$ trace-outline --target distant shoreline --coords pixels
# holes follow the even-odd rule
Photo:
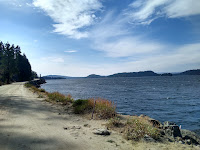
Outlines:
[[[44,79],[64,79],[81,78],[103,78],[120,77],[141,77],[158,76],[174,76],[191,75],[200,75],[200,69],[195,69],[197,70],[188,70],[183,72],[177,73],[156,73],[152,71],[146,71],[134,72],[130,72],[118,73],[106,76],[96,75],[97,74],[92,74],[86,77],[73,77],[58,75],[51,75],[43,76]]]

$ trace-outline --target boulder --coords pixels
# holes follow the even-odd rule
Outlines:
[[[190,144],[199,145],[200,145],[200,136],[193,132],[188,130],[182,129],[181,130],[182,135],[183,137],[183,141],[184,139],[186,143],[190,145]]]
[[[151,137],[150,136],[146,134],[143,138],[142,141],[147,142],[156,142],[156,140]]]
[[[98,129],[93,132],[93,133],[97,135],[102,135],[106,136],[111,134],[111,132],[105,129]]]
[[[182,135],[180,131],[179,126],[178,126],[173,122],[165,121],[167,122],[164,122],[163,128],[166,135],[172,137],[176,138],[177,137],[182,137]]]

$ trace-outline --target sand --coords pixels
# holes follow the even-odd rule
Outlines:
[[[24,83],[15,83],[8,85],[0,86],[0,150],[127,150],[146,149],[150,150],[159,149],[200,149],[200,147],[196,147],[186,146],[182,144],[174,144],[140,143],[142,142],[133,144],[131,141],[126,141],[118,132],[112,131],[111,135],[107,136],[96,135],[92,133],[96,129],[101,128],[105,128],[105,121],[99,120],[89,120],[77,115],[73,114],[71,110],[66,105],[65,107],[51,104],[47,102],[42,98],[38,98],[38,95],[33,93],[28,89],[24,87]]]

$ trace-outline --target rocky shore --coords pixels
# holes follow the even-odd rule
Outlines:
[[[152,138],[147,135],[143,138],[144,141],[149,142],[176,142],[181,144],[196,145],[200,145],[200,136],[193,132],[185,129],[180,129],[182,128],[175,124],[177,123],[166,121],[163,124],[157,120],[156,120],[144,115],[140,115],[139,117],[143,118],[147,118],[153,125],[155,127],[159,129],[160,133],[160,137],[156,140]]]

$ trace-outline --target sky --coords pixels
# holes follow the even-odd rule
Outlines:
[[[63,75],[77,77],[82,77],[90,74],[107,75],[122,72],[133,72],[151,70],[158,73],[165,72],[179,72],[192,69],[200,69],[200,0],[0,0],[0,41],[7,42],[20,46],[23,53],[25,53],[29,60],[33,70],[42,75]]]

